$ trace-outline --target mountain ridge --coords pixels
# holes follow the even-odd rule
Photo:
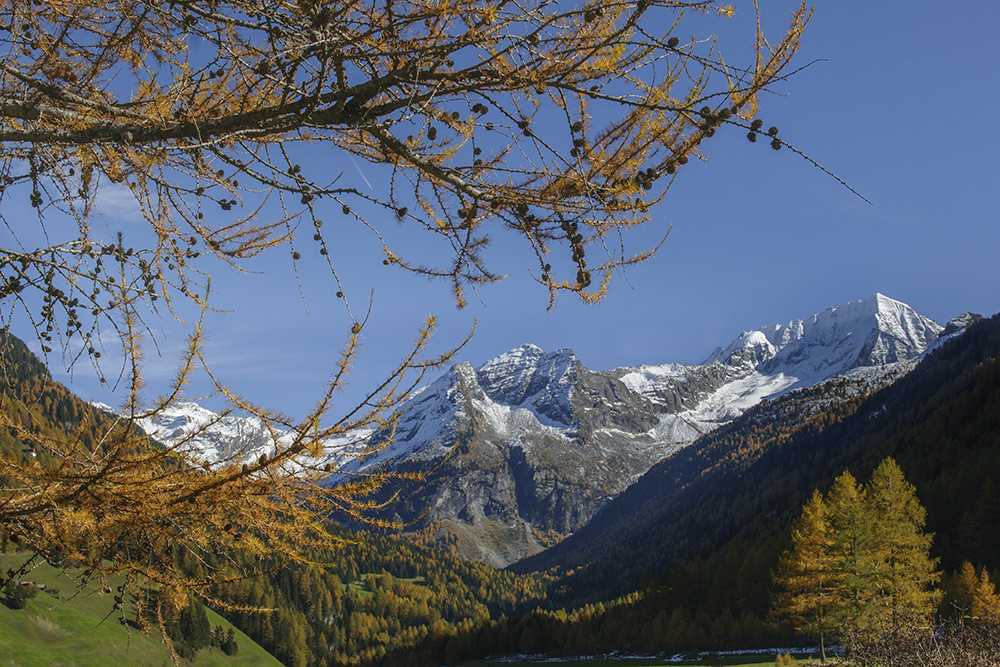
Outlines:
[[[393,439],[385,432],[372,435],[376,453],[368,458],[346,462],[342,470],[352,472],[394,469],[410,472],[435,471],[424,483],[389,485],[386,494],[400,493],[389,518],[416,526],[441,525],[440,536],[459,534],[462,554],[504,567],[583,527],[598,511],[654,465],[712,430],[732,421],[761,401],[844,374],[857,388],[881,386],[906,371],[949,330],[902,303],[878,293],[805,318],[745,331],[697,365],[666,364],[623,367],[604,371],[588,369],[569,347],[547,352],[529,342],[493,358],[476,368],[467,362],[456,363],[412,398],[397,425]],[[236,430],[256,455],[262,442],[252,424]],[[219,442],[209,442],[205,451],[238,456],[238,447],[227,449]],[[958,323],[948,335],[963,330]]]
[[[858,387],[879,387],[905,372],[936,343],[946,328],[885,295],[877,294],[809,317],[744,333],[698,366],[669,364],[591,371],[567,347],[548,353],[528,343],[489,360],[477,369],[462,363],[462,383],[436,384],[424,391],[404,420],[412,423],[399,441],[388,446],[368,469],[393,465],[409,456],[442,462],[446,449],[451,454],[435,478],[417,489],[401,489],[408,498],[395,517],[405,521],[425,511],[425,520],[442,522],[446,530],[463,536],[459,548],[467,557],[484,558],[496,565],[506,565],[536,550],[542,535],[555,533],[557,540],[585,525],[594,514],[655,464],[765,399],[844,374]],[[455,408],[450,419],[441,422],[442,408],[427,416],[415,408],[432,397]],[[423,446],[413,435],[433,434],[436,456],[421,456]]]
[[[862,480],[885,456],[892,456],[912,475],[922,501],[928,504],[928,531],[943,537],[934,544],[945,569],[955,569],[963,558],[979,563],[996,563],[998,537],[995,529],[996,489],[993,480],[1000,479],[1000,461],[996,456],[998,413],[993,409],[1000,401],[1000,315],[987,319],[970,317],[968,333],[948,344],[938,346],[911,372],[878,392],[818,410],[803,397],[817,388],[808,388],[759,406],[676,455],[655,465],[635,484],[609,504],[582,529],[554,547],[510,567],[515,572],[560,572],[553,603],[574,605],[613,597],[635,590],[645,573],[657,573],[695,559],[717,556],[734,541],[754,542],[784,536],[813,489],[828,489],[834,478],[846,469]]]

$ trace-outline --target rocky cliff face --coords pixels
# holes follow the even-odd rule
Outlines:
[[[614,496],[624,490],[638,471],[647,469],[662,457],[662,445],[649,435],[658,421],[653,403],[607,374],[591,372],[567,349],[547,354],[535,346],[525,345],[493,360],[478,369],[461,363],[423,392],[403,418],[394,443],[380,454],[378,461],[364,463],[361,467],[395,466],[403,470],[436,470],[424,484],[403,487],[403,497],[391,507],[397,518],[407,522],[426,513],[419,523],[438,522],[448,531],[458,534],[463,555],[504,565],[538,551],[550,541],[579,528]]]
[[[591,371],[568,348],[547,353],[534,345],[524,345],[492,359],[478,369],[460,363],[414,401],[394,442],[363,467],[435,468],[424,484],[403,488],[403,500],[392,507],[398,519],[436,525],[459,536],[462,554],[503,566],[538,551],[548,543],[580,528],[616,495],[657,462],[768,397],[845,374],[859,385],[878,383],[925,352],[940,336],[944,328],[901,303],[878,294],[807,318],[745,332],[697,366],[671,364]]]
[[[598,371],[587,369],[569,348],[548,352],[527,343],[474,368],[469,363],[458,363],[411,401],[390,444],[381,433],[372,437],[384,445],[367,460],[347,463],[351,470],[428,471],[423,483],[399,483],[391,490],[401,494],[389,507],[394,517],[417,529],[431,525],[458,535],[462,554],[501,566],[514,562],[579,529],[613,498],[656,463],[768,397],[844,375],[859,386],[882,383],[911,364],[942,337],[960,331],[966,320],[956,319],[946,329],[898,302],[878,294],[805,318],[745,332],[697,365],[663,364]],[[255,451],[266,444],[251,424],[241,426],[222,421],[240,442],[226,445],[225,438],[206,438],[206,457],[231,455],[243,448]],[[170,438],[170,424],[149,424],[149,430]],[[204,416],[187,420],[204,424]]]

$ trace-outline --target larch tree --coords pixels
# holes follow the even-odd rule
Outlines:
[[[928,626],[936,604],[936,592],[933,586],[941,579],[936,560],[929,555],[934,535],[924,532],[926,512],[916,495],[915,487],[906,480],[902,471],[892,458],[887,458],[878,465],[866,487],[866,499],[875,539],[871,556],[874,566],[877,591],[874,601],[879,608],[879,629],[884,633],[893,634],[902,630]]]
[[[986,568],[982,566],[971,596],[970,613],[970,621],[973,625],[986,626],[1000,626],[1000,597],[997,593],[994,585],[990,580],[989,574]]]
[[[119,349],[129,398],[95,449],[73,435],[41,439],[22,423],[3,424],[55,464],[15,458],[0,461],[0,529],[42,559],[79,564],[89,578],[128,573],[120,599],[147,589],[208,596],[212,582],[241,573],[205,571],[191,577],[179,569],[177,554],[247,549],[258,554],[294,558],[302,544],[330,540],[318,518],[331,509],[362,515],[378,476],[336,486],[311,484],[359,449],[350,434],[393,428],[399,408],[424,372],[450,359],[424,352],[433,321],[418,333],[412,353],[356,407],[340,406],[334,399],[356,357],[366,319],[357,295],[348,293],[329,248],[374,243],[388,268],[449,281],[460,305],[468,289],[497,281],[503,272],[486,265],[482,250],[494,234],[514,234],[537,264],[536,279],[553,301],[561,291],[590,302],[602,298],[616,269],[647,259],[662,241],[630,249],[630,230],[652,225],[650,215],[685,165],[718,130],[732,128],[777,150],[789,145],[759,117],[759,97],[774,83],[787,78],[810,12],[800,5],[785,33],[769,38],[758,27],[745,64],[724,60],[714,40],[691,38],[686,13],[727,16],[734,10],[711,1],[629,0],[594,3],[521,3],[456,0],[366,1],[150,0],[13,0],[0,7],[0,324],[32,330],[45,354],[104,370],[99,355],[108,345]],[[203,353],[200,323],[190,322],[190,342],[173,385],[158,399],[142,395],[142,355],[157,317],[181,313],[184,302],[208,309],[209,277],[215,266],[245,267],[263,252],[278,252],[299,264],[307,247],[323,262],[350,318],[341,361],[311,414],[295,420],[247,401],[214,374]],[[178,400],[195,369],[207,375],[237,413],[257,415],[273,437],[274,451],[251,459],[201,460],[182,442],[158,446],[136,432],[136,419],[154,415]],[[382,169],[384,187],[361,191],[302,157],[320,150]],[[400,224],[440,240],[448,261],[429,266],[392,240]],[[103,207],[109,195],[128,198],[141,210],[144,228],[126,232]],[[325,443],[344,438],[350,446],[331,452]],[[340,220],[334,232],[322,219],[332,214]]]
[[[959,620],[971,618],[973,603],[978,584],[977,574],[974,566],[968,561],[964,561],[955,574],[947,582],[944,606],[944,611],[948,616],[955,615]]]
[[[929,556],[933,536],[924,532],[925,511],[916,496],[915,490],[892,458],[881,461],[868,483],[861,487],[848,471],[839,475],[824,499],[817,490],[807,504],[793,531],[793,547],[784,556],[775,580],[783,592],[776,599],[777,614],[793,619],[798,631],[816,636],[838,635],[853,646],[923,631],[929,625],[936,604],[937,560]],[[956,605],[970,609],[978,584],[970,566],[954,582]]]
[[[871,626],[875,609],[872,602],[875,592],[873,583],[874,567],[870,557],[873,547],[874,536],[864,492],[850,472],[845,471],[835,481],[827,495],[828,523],[832,548],[830,555],[831,566],[835,574],[836,603],[830,612],[843,632],[851,636],[865,634]]]
[[[826,662],[826,639],[835,632],[837,625],[831,613],[835,582],[830,555],[832,547],[822,494],[817,489],[804,507],[801,516],[792,531],[792,547],[782,558],[777,575],[782,590],[778,603],[778,609],[781,615],[791,620],[797,632],[818,638],[822,662]]]

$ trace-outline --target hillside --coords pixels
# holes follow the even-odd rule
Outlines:
[[[973,326],[926,357],[910,374],[871,396],[855,397],[815,414],[810,406],[816,395],[837,390],[837,384],[794,393],[761,405],[650,470],[584,528],[555,547],[512,568],[522,572],[556,569],[565,573],[556,598],[570,604],[612,598],[637,589],[644,575],[654,575],[698,557],[707,559],[724,551],[735,539],[750,544],[783,534],[813,488],[824,489],[845,469],[864,479],[882,458],[893,455],[915,486],[928,511],[928,528],[937,534],[935,549],[945,568],[955,568],[962,558],[991,567],[1000,566],[1000,529],[990,518],[998,507],[996,482],[1000,474],[1000,316]]]
[[[122,625],[113,614],[112,593],[102,593],[95,584],[78,591],[75,584],[81,572],[71,569],[64,572],[43,563],[19,579],[45,587],[27,600],[24,609],[13,609],[0,604],[0,667],[29,667],[55,665],[70,667],[106,667],[114,664],[155,667],[170,663],[169,652],[155,628],[147,635],[132,627]],[[230,623],[211,610],[206,610],[209,626],[227,631],[233,630],[238,648],[235,655],[227,655],[217,648],[208,648],[198,651],[194,661],[181,660],[181,664],[202,667],[221,665],[277,667],[281,664]],[[4,569],[20,566],[27,558],[24,554],[1,553],[0,566]],[[120,582],[112,579],[108,584],[113,590]]]
[[[432,527],[407,542],[387,536],[360,533],[333,527],[341,541],[337,550],[310,552],[309,563],[286,564],[262,575],[220,584],[214,595],[240,607],[273,609],[272,613],[221,612],[247,635],[236,638],[240,649],[235,662],[215,649],[203,648],[196,653],[195,664],[345,665],[361,659],[378,659],[399,648],[415,653],[425,639],[444,640],[464,628],[506,616],[517,616],[545,601],[542,580],[499,570],[482,563],[464,561],[455,554],[455,542],[431,540]],[[10,655],[16,665],[50,665],[163,664],[169,655],[157,636],[148,638],[134,630],[128,634],[114,615],[103,621],[115,604],[110,595],[85,591],[65,603],[42,592],[19,611],[0,605],[0,667]],[[68,438],[67,429],[79,429],[85,415],[101,422],[109,417],[85,404],[52,379],[42,363],[16,338],[6,335],[2,369],[6,380],[0,395],[0,415],[52,438]],[[200,560],[182,553],[179,557],[189,575],[218,564],[216,558],[240,565],[247,572],[267,567],[244,553],[202,554]],[[80,571],[71,569],[64,575],[44,564],[17,578],[57,587],[65,598],[73,594]],[[4,456],[27,463],[32,459],[45,462],[46,451],[25,448],[7,429],[0,427]],[[17,570],[25,559],[0,552],[0,566]],[[206,609],[211,626],[231,627],[210,609]],[[0,548],[11,544],[0,531]],[[436,542],[437,550],[413,542]],[[261,663],[253,662],[255,655],[264,656]],[[260,644],[255,650],[249,637]]]
[[[269,574],[218,587],[217,596],[237,605],[276,607],[274,614],[226,613],[227,617],[286,664],[328,666],[358,664],[381,664],[395,654],[401,666],[439,663],[452,637],[506,618],[516,618],[545,603],[545,586],[540,577],[519,575],[478,562],[463,560],[453,553],[417,545],[387,536],[337,531],[344,541],[335,551],[308,553],[311,563],[291,563]]]
[[[11,459],[33,457],[45,462],[47,455],[44,450],[37,450],[22,443],[8,425],[17,425],[39,435],[62,438],[79,438],[82,444],[89,449],[99,446],[100,435],[107,431],[108,417],[99,411],[95,411],[86,403],[75,396],[64,386],[54,380],[45,366],[27,347],[22,341],[6,332],[0,332],[0,455]]]

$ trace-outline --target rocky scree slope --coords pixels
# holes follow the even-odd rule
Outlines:
[[[458,536],[461,555],[504,566],[538,552],[577,530],[650,467],[766,399],[840,376],[838,395],[843,396],[844,379],[858,392],[884,385],[909,369],[924,352],[962,329],[963,321],[956,318],[948,330],[902,303],[878,294],[806,318],[746,332],[696,366],[669,364],[591,371],[568,348],[547,353],[533,345],[523,345],[474,368],[468,363],[457,364],[414,399],[397,430],[395,438],[370,459],[349,465],[366,470],[430,471],[425,481],[392,486],[387,492],[401,492],[390,508],[394,519]]]

